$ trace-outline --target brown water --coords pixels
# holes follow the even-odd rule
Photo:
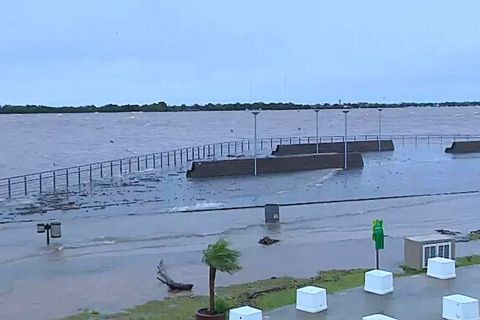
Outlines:
[[[230,240],[242,253],[243,271],[233,276],[220,275],[219,284],[223,285],[283,275],[312,276],[318,269],[368,267],[372,264],[370,232],[371,220],[383,217],[390,238],[384,253],[386,269],[394,269],[402,263],[402,236],[429,233],[438,228],[451,228],[466,232],[480,227],[475,209],[478,204],[478,195],[465,195],[289,207],[282,209],[282,224],[276,228],[267,228],[263,223],[263,209],[231,210],[211,212],[181,212],[188,209],[216,208],[271,203],[284,203],[427,193],[478,190],[480,178],[479,154],[452,156],[442,151],[450,141],[432,142],[395,141],[395,152],[365,154],[365,169],[346,172],[331,170],[237,178],[186,180],[183,170],[168,172],[152,171],[98,183],[84,195],[71,195],[62,201],[75,203],[75,211],[37,206],[37,199],[28,198],[11,203],[0,203],[0,319],[49,319],[75,313],[80,308],[92,308],[104,311],[115,311],[169,295],[165,288],[155,280],[155,265],[164,258],[174,278],[195,283],[195,293],[206,293],[206,268],[201,263],[201,250],[220,237]],[[168,149],[179,146],[250,137],[252,117],[244,112],[208,113],[54,115],[0,116],[1,126],[7,129],[1,139],[0,169],[7,175],[37,171],[53,165],[64,166]],[[480,116],[478,108],[412,109],[384,110],[383,134],[480,134],[477,124]],[[259,120],[260,136],[314,135],[314,112],[306,111],[263,112]],[[353,110],[351,114],[351,134],[376,134],[377,110]],[[63,225],[63,237],[46,248],[44,235],[35,234],[35,223],[51,219],[60,220]],[[340,111],[321,112],[321,135],[343,134],[343,115]],[[282,239],[280,244],[266,249],[255,242],[264,235]],[[480,243],[474,242],[459,246],[459,254],[480,253]]]
[[[0,147],[0,177],[6,177],[105,160],[117,159],[123,157],[169,150],[173,148],[224,141],[253,138],[253,116],[244,110],[223,112],[132,113],[100,114],[72,114],[0,115]],[[407,108],[386,110],[382,112],[382,134],[479,134],[480,109],[475,107],[463,108]],[[293,111],[263,111],[258,118],[258,138],[315,135],[315,113],[309,110]],[[349,134],[378,134],[378,111],[374,109],[356,109],[349,113]],[[343,113],[339,110],[326,110],[320,112],[319,118],[320,122],[319,130],[321,135],[343,135],[344,129]]]

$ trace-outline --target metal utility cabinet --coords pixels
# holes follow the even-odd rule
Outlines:
[[[415,236],[405,237],[404,248],[404,262],[407,267],[418,270],[427,268],[428,258],[441,257],[449,259],[455,259],[455,238],[446,235],[436,234],[432,235]]]

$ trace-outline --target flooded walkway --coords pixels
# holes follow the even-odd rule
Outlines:
[[[315,314],[311,314],[295,310],[295,306],[289,306],[266,313],[265,319],[273,320],[360,320],[364,316],[380,313],[398,319],[408,319],[423,320],[442,319],[442,297],[454,294],[460,294],[480,299],[480,266],[471,266],[473,267],[457,268],[457,278],[448,280],[440,280],[421,275],[394,279],[394,292],[383,296],[367,293],[361,287],[327,296],[328,310]]]

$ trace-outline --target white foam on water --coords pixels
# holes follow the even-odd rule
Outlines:
[[[179,212],[186,211],[199,210],[206,209],[219,208],[225,206],[225,203],[219,202],[203,202],[190,206],[177,206],[170,209],[171,212]]]

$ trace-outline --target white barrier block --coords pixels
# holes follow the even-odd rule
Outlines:
[[[296,298],[296,309],[299,310],[311,313],[316,313],[327,309],[327,298],[325,289],[312,286],[308,286],[303,288],[297,289]]]
[[[376,294],[383,295],[388,293],[393,292],[393,273],[381,270],[372,270],[365,273],[365,280],[364,291]]]
[[[381,314],[373,314],[375,315],[366,316],[361,319],[363,320],[396,320],[398,319],[394,318]]]
[[[445,279],[450,279],[456,277],[455,265],[455,261],[453,260],[440,257],[435,257],[437,258],[432,258],[428,259],[427,275],[431,277],[444,280]]]
[[[248,306],[238,308],[229,310],[229,320],[262,320],[262,311]]]
[[[443,319],[452,320],[480,320],[479,307],[479,303],[478,299],[477,299],[462,295],[457,294],[443,297],[443,308],[442,315]]]

